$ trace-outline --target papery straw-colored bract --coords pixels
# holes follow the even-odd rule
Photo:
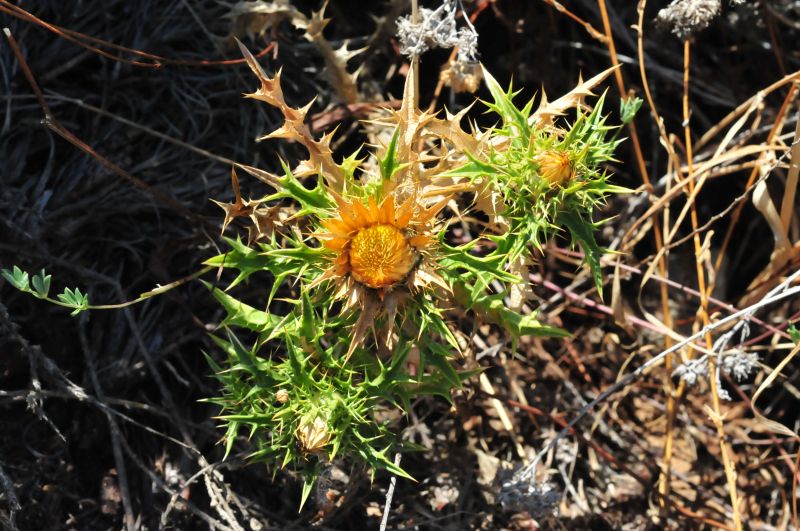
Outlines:
[[[330,442],[331,436],[326,421],[319,416],[315,416],[313,420],[305,419],[301,421],[296,431],[296,437],[301,449],[304,454],[312,454],[321,450]]]

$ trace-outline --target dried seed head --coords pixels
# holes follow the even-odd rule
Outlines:
[[[714,18],[719,14],[721,7],[721,0],[674,0],[669,6],[660,10],[656,18],[657,24],[667,27],[681,40],[687,39],[707,27]]]
[[[468,27],[457,28],[456,16],[457,10],[457,3],[452,0],[445,0],[437,9],[420,8],[419,13],[419,22],[412,22],[411,17],[400,17],[397,22],[397,34],[400,41],[401,53],[410,57],[418,56],[430,48],[450,48],[457,47],[459,60],[468,61],[474,61],[477,51],[477,34],[468,20]]]
[[[759,358],[757,353],[753,352],[746,352],[738,350],[733,353],[721,357],[721,369],[732,376],[740,382],[749,378],[752,373],[756,372],[759,368]]]
[[[479,63],[475,62],[466,62],[457,60],[447,64],[442,70],[440,74],[440,78],[445,85],[451,87],[453,91],[457,93],[464,92],[474,93],[478,88],[483,77],[482,69]]]
[[[569,153],[565,151],[555,150],[548,150],[534,157],[534,161],[539,165],[539,175],[552,185],[562,185],[567,181],[572,178],[574,171],[572,162]]]
[[[327,428],[327,423],[321,417],[317,416],[310,422],[306,420],[301,423],[298,427],[295,434],[301,449],[303,453],[308,454],[316,452],[323,448],[330,440],[331,435]]]
[[[458,60],[462,62],[475,62],[478,49],[478,36],[472,27],[462,27],[458,29],[455,47],[458,49]]]
[[[285,404],[289,399],[289,394],[287,390],[283,389],[279,389],[276,393],[275,398],[276,401],[281,404]]]
[[[230,20],[230,44],[235,45],[235,38],[247,38],[263,37],[266,32],[278,26],[284,20],[290,18],[297,12],[288,0],[273,0],[268,2],[263,0],[247,1],[242,0],[229,7],[231,11],[222,17]]]
[[[718,370],[714,376],[717,381],[718,393],[723,400],[731,400],[730,394],[724,389],[720,377],[720,372],[728,374],[738,381],[745,380],[760,368],[758,354],[751,352],[745,352],[740,349],[733,352],[718,355]],[[673,372],[673,376],[678,377],[687,385],[691,387],[702,381],[707,381],[710,376],[709,371],[708,354],[699,358],[691,360],[677,367]]]

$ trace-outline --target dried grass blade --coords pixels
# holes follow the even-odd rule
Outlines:
[[[800,351],[800,343],[774,368],[763,382],[759,386],[752,398],[751,402],[751,406],[756,420],[760,423],[767,427],[770,431],[791,437],[796,438],[800,435],[781,423],[768,419],[762,415],[756,406],[756,402],[763,391],[769,387],[772,383],[780,374],[783,369]]]
[[[800,120],[798,120],[796,126],[795,133],[792,145],[790,149],[790,161],[785,190],[781,206],[781,212],[780,216],[785,236],[788,237],[788,233],[791,217],[794,211],[794,206],[800,172]]]

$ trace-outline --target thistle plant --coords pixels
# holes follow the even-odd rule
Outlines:
[[[608,72],[580,84],[567,95],[550,104],[545,99],[535,113],[530,103],[518,109],[511,90],[505,92],[488,72],[483,72],[494,101],[487,106],[501,119],[496,127],[483,131],[472,123],[469,133],[460,126],[466,112],[442,118],[416,108],[414,68],[409,71],[402,106],[381,123],[394,130],[390,142],[361,158],[357,152],[336,163],[330,149],[330,135],[315,139],[303,122],[309,107],[295,108],[285,102],[278,74],[270,78],[243,46],[242,51],[262,86],[248,97],[270,103],[282,112],[285,124],[265,138],[285,138],[302,143],[310,156],[292,168],[284,163],[282,177],[251,167],[242,168],[274,188],[274,193],[257,200],[242,201],[234,173],[235,203],[224,206],[227,224],[235,216],[249,217],[254,223],[249,244],[229,239],[230,250],[209,260],[206,265],[238,271],[227,290],[211,289],[227,311],[228,339],[216,339],[228,354],[230,369],[214,366],[225,391],[214,402],[222,406],[228,444],[244,429],[254,443],[253,459],[300,469],[304,478],[303,502],[310,492],[321,462],[341,455],[359,458],[374,472],[382,467],[407,477],[388,457],[403,445],[373,413],[381,407],[408,409],[411,398],[436,395],[447,398],[471,372],[457,370],[454,364],[459,348],[449,310],[455,307],[503,327],[515,339],[525,334],[559,336],[566,332],[538,323],[535,314],[523,315],[507,307],[505,290],[495,288],[526,282],[516,265],[564,228],[583,249],[599,290],[602,286],[599,258],[603,251],[594,239],[594,211],[608,194],[627,191],[610,183],[604,167],[619,143],[603,112],[604,96],[588,111],[583,101]],[[458,218],[466,192],[493,199],[471,205],[490,214],[490,231],[464,245],[452,246],[445,235],[448,224]],[[264,310],[253,308],[226,293],[240,282],[269,272],[274,278]],[[254,346],[246,347],[231,331],[237,326],[259,334]],[[623,123],[630,120],[641,102],[622,105]],[[557,122],[557,117],[573,107],[577,115],[571,124]],[[270,231],[264,233],[258,208],[270,212]],[[277,292],[292,294],[281,298],[282,311],[273,310]]]
[[[468,110],[442,116],[417,108],[416,67],[409,70],[401,107],[376,123],[392,132],[390,142],[335,160],[331,147],[332,134],[314,137],[305,122],[311,104],[296,108],[285,101],[279,72],[269,77],[245,47],[241,50],[261,86],[247,97],[269,104],[283,113],[283,126],[259,140],[279,138],[300,143],[309,156],[293,166],[283,161],[280,175],[249,166],[236,166],[272,188],[264,198],[243,199],[236,170],[232,172],[234,203],[216,203],[224,209],[223,234],[235,218],[249,222],[246,239],[225,237],[227,250],[208,259],[192,279],[214,269],[227,285],[205,284],[227,314],[212,338],[226,359],[206,356],[221,386],[221,393],[208,401],[219,406],[227,456],[240,435],[250,440],[252,461],[295,471],[303,478],[301,505],[306,502],[324,462],[343,458],[363,463],[373,475],[379,468],[409,478],[390,456],[412,446],[401,441],[383,409],[408,411],[415,397],[436,396],[446,399],[475,371],[459,363],[458,319],[464,316],[501,327],[514,343],[523,335],[564,336],[567,332],[538,322],[535,312],[523,314],[508,305],[509,290],[527,283],[525,271],[518,265],[565,227],[583,249],[600,289],[599,247],[594,238],[594,210],[608,194],[626,191],[608,183],[603,163],[611,160],[618,142],[603,113],[603,95],[591,111],[583,103],[608,72],[581,83],[566,96],[533,111],[530,103],[520,109],[487,71],[484,75],[494,101],[487,106],[499,118],[496,128],[461,127]],[[455,244],[446,229],[470,209],[483,210],[490,218],[467,243]],[[44,274],[34,277],[32,289],[26,272],[16,269],[2,273],[15,287],[46,299],[51,277]],[[79,311],[93,308],[80,290],[70,290],[53,301]],[[243,283],[263,294],[255,303],[236,294]],[[572,124],[560,123],[556,118],[573,107],[577,114]],[[139,301],[182,284],[186,279],[141,295]],[[635,112],[636,102],[623,107],[623,122]]]
[[[373,413],[378,408],[393,407],[407,410],[414,397],[438,395],[446,399],[472,372],[458,369],[453,362],[460,350],[449,311],[457,306],[505,327],[516,338],[524,334],[561,335],[565,332],[539,323],[533,315],[521,316],[503,304],[504,293],[491,288],[523,280],[507,271],[503,257],[482,252],[480,238],[461,246],[449,244],[444,231],[455,217],[461,194],[475,189],[470,181],[447,173],[466,161],[465,152],[481,150],[481,134],[466,133],[460,126],[463,115],[439,117],[417,110],[412,93],[415,80],[409,75],[402,107],[382,123],[393,130],[391,141],[361,160],[357,152],[336,163],[329,147],[331,136],[314,139],[303,121],[309,107],[295,108],[284,101],[279,74],[269,77],[245,48],[241,49],[261,86],[248,97],[269,103],[283,112],[284,124],[265,138],[286,138],[303,144],[310,157],[292,167],[284,163],[282,176],[244,165],[244,170],[272,187],[274,192],[257,200],[240,198],[237,177],[234,172],[235,203],[221,205],[226,211],[225,225],[238,216],[254,222],[247,242],[228,238],[229,250],[208,260],[205,265],[237,272],[225,290],[208,285],[227,312],[224,337],[215,339],[229,356],[228,366],[213,366],[225,391],[212,401],[223,408],[220,419],[226,427],[228,449],[238,433],[247,433],[254,445],[253,459],[300,470],[305,482],[303,502],[310,492],[321,461],[343,456],[359,458],[373,471],[383,467],[405,476],[389,457],[403,445]],[[262,282],[269,293],[264,308],[255,308],[229,294],[231,290],[242,282]],[[236,327],[258,335],[250,347],[237,337]]]
[[[594,221],[594,213],[611,193],[625,193],[630,190],[609,183],[605,163],[613,160],[614,151],[622,140],[616,137],[621,125],[611,126],[603,113],[605,94],[600,96],[592,109],[585,111],[585,99],[593,94],[589,90],[607,75],[607,71],[586,82],[581,81],[573,91],[551,104],[544,95],[538,109],[533,113],[533,99],[520,108],[513,101],[516,92],[503,90],[489,72],[483,72],[493,100],[486,106],[500,118],[500,123],[489,131],[485,149],[480,153],[469,153],[471,161],[450,174],[465,177],[483,186],[483,200],[477,204],[490,218],[490,226],[497,233],[490,238],[497,243],[496,253],[504,256],[512,270],[523,271],[517,264],[530,262],[532,250],[543,251],[544,245],[565,228],[573,243],[579,245],[591,270],[598,291],[602,294],[602,275],[600,259],[603,253],[594,236],[598,222]],[[634,99],[621,104],[622,125],[631,121],[641,105],[641,100]],[[576,117],[571,123],[557,118],[571,108],[575,109]]]

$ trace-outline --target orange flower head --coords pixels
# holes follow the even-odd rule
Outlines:
[[[552,185],[561,185],[573,177],[574,171],[572,162],[569,153],[565,151],[555,150],[548,150],[534,157],[534,161],[539,165],[539,175]]]
[[[426,251],[435,240],[433,225],[435,217],[448,204],[449,196],[428,207],[418,203],[415,192],[395,206],[395,196],[389,192],[379,203],[373,198],[364,199],[359,197],[346,199],[329,190],[338,207],[331,217],[323,220],[316,236],[325,248],[336,253],[329,268],[315,280],[311,287],[331,279],[336,287],[334,300],[344,300],[343,311],[361,309],[353,331],[351,344],[346,355],[348,358],[362,341],[378,316],[383,314],[387,317],[379,340],[386,344],[400,304],[414,291],[434,284],[449,291],[449,286],[435,271]]]
[[[386,289],[404,280],[410,273],[418,261],[419,251],[430,243],[431,238],[423,234],[415,234],[412,226],[426,222],[432,217],[432,213],[423,209],[422,213],[415,213],[416,202],[412,196],[395,209],[394,196],[388,195],[379,205],[372,197],[364,204],[363,200],[356,198],[349,201],[337,196],[338,210],[337,215],[322,222],[322,226],[327,232],[317,234],[325,247],[339,253],[329,276],[344,277],[348,275],[361,285],[374,289]]]

